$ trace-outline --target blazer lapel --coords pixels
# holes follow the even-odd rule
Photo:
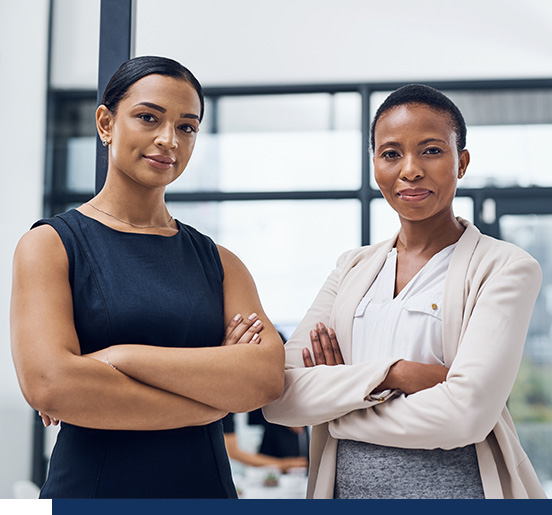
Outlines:
[[[481,234],[475,226],[466,220],[458,218],[458,221],[467,228],[460,238],[453,253],[446,277],[443,298],[443,309],[442,330],[443,352],[445,366],[450,367],[457,351],[462,329],[462,316],[458,315],[464,313],[467,292],[465,291],[466,279],[471,260],[480,238]]]
[[[351,265],[351,270],[346,276],[337,295],[334,312],[331,318],[331,322],[336,331],[345,364],[351,364],[352,352],[352,336],[354,315],[358,305],[381,269],[389,252],[393,248],[397,236],[376,246],[367,246],[364,251],[358,254],[355,261]]]

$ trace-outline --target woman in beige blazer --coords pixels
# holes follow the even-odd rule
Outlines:
[[[453,215],[452,204],[457,182],[466,172],[470,155],[465,148],[466,128],[462,115],[448,97],[428,86],[409,85],[392,93],[377,111],[372,127],[375,177],[386,200],[397,211],[402,226],[396,236],[388,241],[344,253],[286,346],[285,388],[281,397],[262,410],[269,421],[291,426],[312,425],[308,497],[332,498],[337,490],[336,470],[344,477],[339,497],[430,497],[546,498],[534,471],[520,444],[506,404],[519,367],[528,326],[541,282],[541,268],[529,254],[513,245],[482,235],[474,225]],[[404,359],[395,354],[353,363],[353,321],[357,307],[380,273],[392,249],[396,254],[394,298],[420,273],[432,258],[448,247],[451,251],[442,282],[442,299],[440,309],[442,363],[433,363]],[[473,486],[464,492],[446,489],[462,474],[439,461],[454,452],[464,453],[474,449],[475,472],[464,472]],[[383,455],[392,453],[395,465],[372,467],[367,484],[348,490],[348,483],[358,481],[374,450]],[[435,471],[428,481],[422,473],[410,481],[401,470],[409,470],[412,453]],[[338,449],[345,442],[354,452],[339,467]],[[435,486],[441,476],[447,479],[439,489]]]

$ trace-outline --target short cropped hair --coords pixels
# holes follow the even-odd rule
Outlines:
[[[450,116],[456,136],[458,152],[465,150],[467,130],[464,118],[457,106],[448,97],[438,90],[432,87],[421,84],[409,84],[398,89],[391,93],[379,107],[374,117],[371,127],[371,134],[370,138],[372,151],[375,151],[375,131],[377,122],[382,115],[396,107],[405,105],[418,104],[426,105],[436,110],[446,113]]]

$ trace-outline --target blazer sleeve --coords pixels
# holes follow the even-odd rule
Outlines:
[[[305,368],[302,357],[302,348],[311,347],[310,332],[320,321],[329,327],[331,314],[340,284],[350,265],[357,251],[350,251],[339,258],[336,267],[327,279],[307,313],[285,345],[286,365],[284,390],[280,398],[264,407],[263,414],[269,422],[290,426],[317,425],[337,418],[358,409],[367,408],[390,398],[395,392],[383,397],[373,398],[370,394],[385,378],[391,365],[398,360],[388,359],[370,363],[331,366],[321,365],[309,368]]]
[[[498,270],[480,288],[471,313],[464,314],[469,318],[456,354],[445,382],[408,396],[402,395],[384,404],[353,412],[329,423],[329,432],[334,438],[355,440],[388,446],[431,449],[436,448],[450,449],[483,441],[497,423],[513,386],[519,368],[528,327],[543,275],[538,264],[532,257],[523,257]]]

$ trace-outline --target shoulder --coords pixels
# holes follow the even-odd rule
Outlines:
[[[21,237],[16,247],[14,254],[14,266],[27,270],[34,270],[47,268],[66,267],[68,263],[67,255],[64,246],[58,233],[51,225],[45,224],[37,226],[30,230]]]
[[[178,220],[176,221],[180,228],[181,235],[185,235],[187,241],[191,243],[192,246],[201,258],[204,264],[211,263],[219,272],[221,279],[223,279],[223,267],[221,262],[221,258],[218,246],[215,243],[212,238],[193,227]]]
[[[534,259],[528,252],[512,243],[494,238],[490,236],[482,234],[477,247],[476,252],[487,254],[491,259],[502,259],[506,261],[513,261],[519,259]]]
[[[194,246],[199,247],[210,253],[218,255],[218,247],[212,239],[212,238],[193,227],[189,225],[183,223],[177,220],[178,225],[179,225],[182,232],[186,234],[189,239],[193,242]]]
[[[23,254],[39,254],[45,252],[50,252],[63,249],[63,245],[60,236],[53,226],[46,224],[36,225],[21,237],[16,248],[16,253]]]
[[[380,251],[388,251],[393,247],[394,239],[387,240],[374,244],[364,246],[349,250],[341,254],[337,260],[336,268],[341,270],[346,269],[350,269],[365,261],[370,259]]]
[[[538,261],[525,250],[509,242],[497,239],[480,233],[474,225],[470,224],[467,228],[471,234],[467,237],[472,239],[474,245],[464,245],[459,256],[463,259],[469,259],[468,270],[468,277],[473,281],[485,282],[493,277],[512,277],[516,276],[523,277],[530,283],[540,283],[542,276],[542,271]]]
[[[536,259],[528,252],[514,244],[482,234],[474,253],[475,257],[480,261],[485,262],[490,266],[497,268],[502,268],[517,264],[540,270],[540,266]]]
[[[216,247],[218,251],[223,267],[226,273],[232,271],[247,270],[244,264],[239,257],[232,252],[227,248],[217,244]]]
[[[466,228],[464,233],[458,242],[455,252],[463,260],[469,259],[471,261],[470,266],[474,267],[487,266],[494,266],[503,267],[520,260],[526,260],[538,267],[538,262],[528,252],[512,243],[483,234],[479,230],[474,224],[463,219],[459,219]]]

